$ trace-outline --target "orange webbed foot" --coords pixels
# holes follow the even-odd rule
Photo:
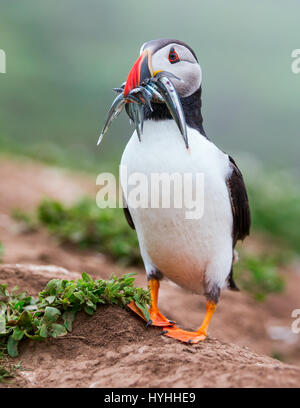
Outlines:
[[[142,311],[135,303],[136,302],[132,301],[126,305],[139,316],[144,320],[147,322],[147,326],[152,325],[150,326],[155,326],[162,327],[171,326],[175,324],[175,322],[169,320],[162,314],[157,310],[149,309],[150,320],[147,320]]]
[[[173,327],[164,327],[164,329],[162,333],[163,334],[168,337],[170,337],[185,343],[196,344],[206,339],[207,335],[204,330],[199,329],[198,331],[192,332],[187,331],[183,330],[176,326],[171,326]]]
[[[154,310],[150,309],[149,311],[150,315],[150,319],[147,323],[147,327],[149,325],[161,327],[171,326],[175,324],[175,322],[168,319],[161,313],[160,314],[159,310]]]

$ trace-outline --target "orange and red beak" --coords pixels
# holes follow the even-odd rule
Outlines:
[[[124,98],[134,89],[141,85],[146,80],[151,78],[153,74],[151,64],[151,55],[149,50],[145,50],[139,57],[131,69],[128,76],[124,90]]]
[[[188,150],[188,142],[186,125],[184,112],[178,95],[174,86],[169,78],[172,77],[179,79],[172,73],[160,70],[154,72],[152,66],[152,55],[149,49],[145,49],[141,54],[131,69],[124,87],[116,88],[114,90],[120,94],[115,99],[110,109],[104,126],[98,140],[99,144],[111,123],[120,113],[125,108],[132,121],[135,123],[137,133],[140,141],[143,132],[144,110],[145,103],[152,113],[151,101],[158,103],[165,103],[170,113],[177,125],[184,140],[185,144]]]

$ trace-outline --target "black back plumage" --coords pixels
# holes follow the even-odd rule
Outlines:
[[[226,181],[227,186],[230,198],[233,217],[233,229],[232,233],[233,241],[233,250],[238,240],[243,240],[250,233],[251,219],[249,204],[247,193],[243,177],[239,169],[234,160],[231,156],[227,156],[229,157],[230,166],[232,171],[230,176]],[[239,290],[233,278],[233,266],[231,269],[228,279],[228,284],[230,289],[235,290]]]
[[[243,240],[248,234],[249,236],[251,221],[250,211],[247,193],[243,177],[233,158],[229,156],[230,165],[232,172],[230,176],[226,181],[229,192],[230,197],[233,216],[233,248],[236,244],[237,240]]]

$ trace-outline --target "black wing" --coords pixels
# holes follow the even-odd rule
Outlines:
[[[135,230],[135,226],[130,213],[128,208],[127,203],[125,199],[124,194],[123,195],[123,202],[124,206],[123,208],[126,219],[130,227]]]
[[[233,217],[233,248],[235,247],[237,240],[242,240],[249,234],[250,230],[251,220],[249,204],[246,189],[244,182],[243,177],[233,158],[229,156],[230,165],[232,172],[230,176],[226,181],[230,197]],[[231,271],[228,279],[229,287],[234,290],[239,290],[235,283],[233,279],[233,270],[231,267]]]
[[[230,164],[232,171],[231,175],[226,181],[230,197],[233,216],[233,246],[235,246],[237,240],[243,240],[248,234],[249,236],[251,222],[250,211],[247,193],[242,174],[241,173],[232,157],[229,156]]]
[[[125,207],[123,208],[126,219],[130,227],[135,230],[135,226],[134,224],[130,213],[128,207]]]

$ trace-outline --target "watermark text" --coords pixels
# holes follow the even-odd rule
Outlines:
[[[296,309],[292,311],[291,317],[295,319],[293,323],[292,324],[291,329],[294,334],[299,334],[300,332],[300,309]]]
[[[159,208],[168,209],[184,209],[184,215],[186,219],[199,219],[203,216],[204,210],[204,187],[205,185],[203,173],[169,173],[165,172],[145,174],[141,172],[132,172],[128,174],[126,166],[120,166],[120,178],[121,186],[117,184],[115,176],[110,173],[102,173],[97,176],[96,184],[101,187],[96,196],[96,201],[99,208],[114,208],[118,207],[123,208],[127,206],[132,209],[143,208],[151,208],[155,209]]]
[[[291,56],[293,59],[293,61],[291,65],[291,69],[294,74],[299,74],[300,72],[300,49],[294,49],[292,52]]]
[[[4,50],[0,49],[0,74],[2,73],[6,73],[6,54]]]

